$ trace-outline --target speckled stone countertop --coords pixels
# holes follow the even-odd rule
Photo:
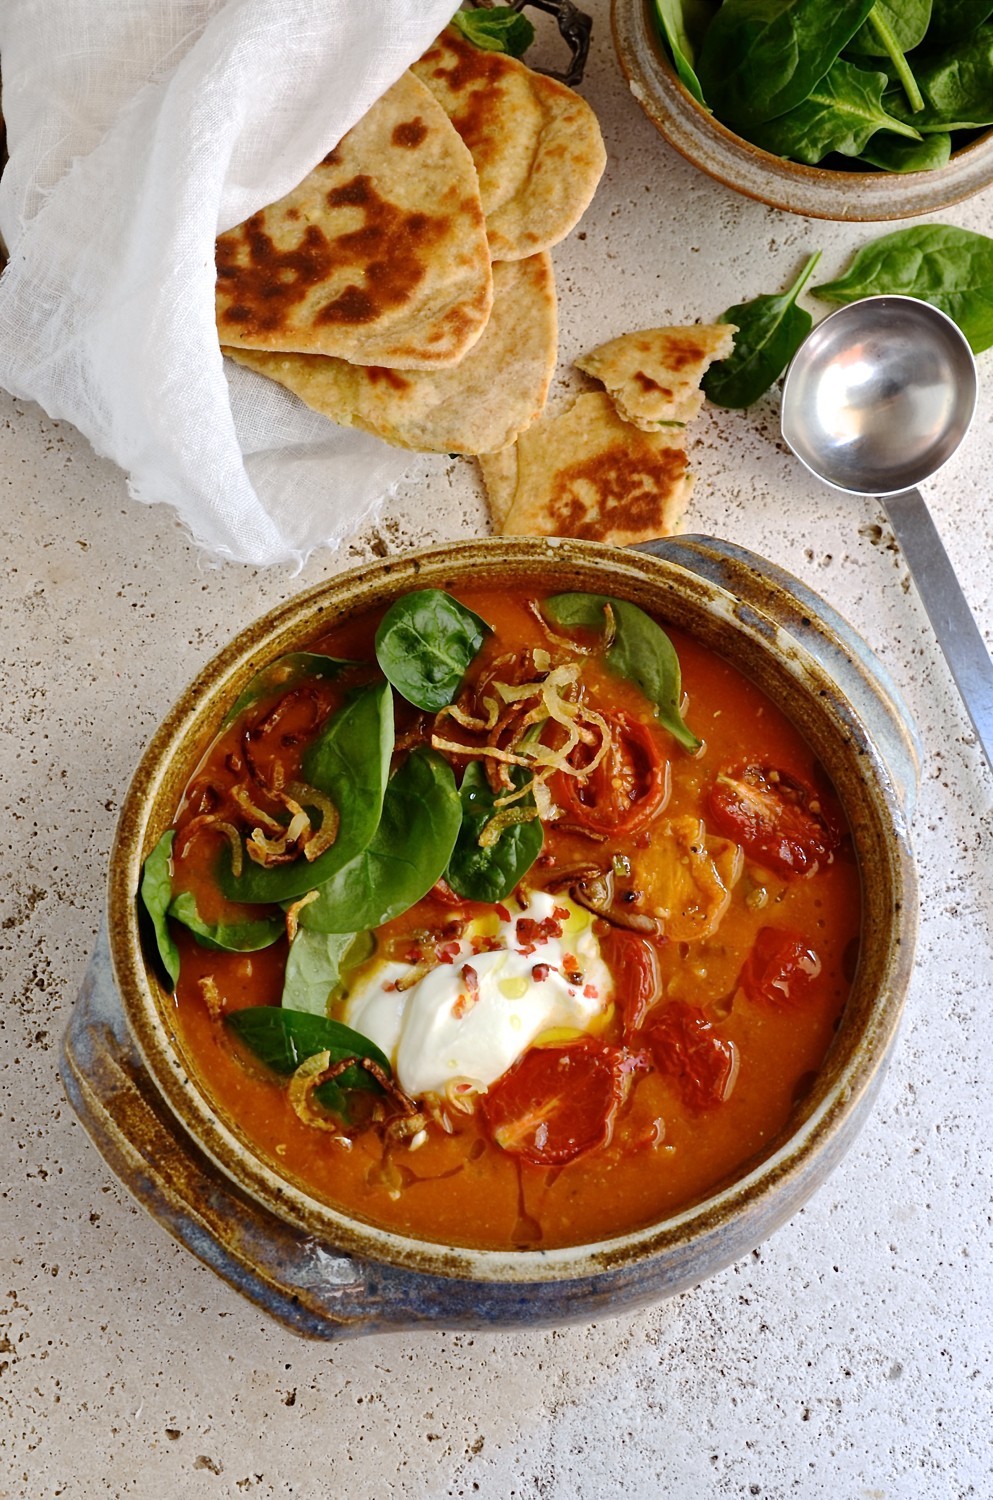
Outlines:
[[[0,1500],[137,1496],[145,1500],[212,1500],[216,1497],[580,1500],[602,1497],[830,1497],[834,1500],[956,1500],[993,1495],[993,1153],[991,979],[993,784],[882,513],[874,503],[836,498],[803,475],[779,442],[777,394],[745,413],[707,412],[693,445],[698,484],[686,528],[726,536],[774,559],[826,596],[880,653],[917,718],[926,751],[914,832],[922,888],[919,957],[901,1037],[873,1116],[841,1167],[796,1219],[748,1258],[694,1291],[644,1312],[553,1332],[389,1334],[337,1344],[308,1343],[272,1323],[175,1244],[114,1180],[66,1104],[57,1071],[59,1042],[101,920],[107,859],[122,793],[151,730],[201,664],[251,617],[328,573],[406,547],[479,532],[486,514],[471,464],[425,460],[339,554],[315,556],[302,574],[206,568],[166,512],[130,502],[121,475],[35,407],[0,394],[0,510],[5,707],[0,724],[0,983]],[[832,276],[879,227],[814,223],[765,208],[703,178],[662,144],[629,96],[612,53],[604,3],[592,4],[598,22],[585,92],[603,120],[610,166],[581,231],[557,252],[564,377],[573,354],[632,326],[713,318],[732,301],[785,286],[814,247]],[[928,488],[931,507],[988,640],[993,628],[993,351],[980,358],[981,404],[968,443]],[[940,221],[993,232],[993,192],[937,215]]]

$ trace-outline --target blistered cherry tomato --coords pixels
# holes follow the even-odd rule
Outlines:
[[[764,927],[759,932],[739,977],[739,983],[749,1000],[782,1008],[792,1007],[802,1002],[821,971],[821,959],[800,934],[792,930]]]
[[[568,816],[578,827],[599,835],[632,834],[640,831],[661,811],[667,801],[670,787],[668,764],[650,728],[624,711],[604,715],[611,732],[610,747],[600,764],[584,779],[559,772],[554,779],[556,800]],[[570,757],[570,764],[580,771],[592,757],[588,746],[578,745]]]
[[[660,992],[660,980],[658,958],[653,944],[633,931],[611,927],[600,935],[600,950],[614,980],[614,1000],[622,1019],[624,1041],[629,1044],[643,1024],[650,1007],[656,1002]]]
[[[482,1110],[494,1141],[505,1150],[542,1166],[562,1165],[609,1142],[617,1109],[627,1091],[626,1055],[619,1049],[588,1038],[571,1044],[530,1048],[482,1098]]]
[[[841,841],[840,829],[819,796],[798,779],[774,767],[750,765],[718,775],[707,800],[710,817],[717,830],[742,845],[747,857],[786,879],[811,875],[822,865],[830,862]]]
[[[673,1081],[687,1107],[698,1110],[712,1108],[727,1099],[732,1091],[738,1070],[738,1052],[732,1041],[718,1036],[703,1010],[680,1001],[673,1001],[665,1006],[658,1019],[646,1031],[657,1070]]]

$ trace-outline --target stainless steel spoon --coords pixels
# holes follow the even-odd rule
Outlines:
[[[876,296],[853,302],[832,313],[812,331],[793,359],[783,387],[781,424],[783,437],[809,471],[836,490],[881,500],[989,764],[993,770],[993,663],[921,493],[914,487],[937,471],[955,451],[966,434],[974,412],[977,392],[976,366],[967,340],[952,320],[931,305],[905,296]]]

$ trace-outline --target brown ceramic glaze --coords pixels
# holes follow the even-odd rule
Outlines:
[[[558,1315],[550,1299],[565,1283],[588,1290],[588,1315],[599,1307],[682,1289],[744,1253],[796,1210],[849,1145],[875,1091],[896,1028],[911,968],[916,916],[915,883],[899,789],[912,796],[916,768],[898,714],[866,651],[830,611],[805,590],[784,588],[785,575],[728,545],[687,538],[657,545],[663,556],[553,539],[492,538],[393,559],[340,576],[278,608],[243,632],[207,666],[159,728],[140,765],[123,806],[112,862],[109,897],[110,942],[117,990],[147,1075],[143,1108],[176,1122],[169,1140],[188,1140],[186,1198],[203,1197],[202,1177],[212,1174],[228,1195],[260,1207],[276,1221],[345,1256],[425,1273],[425,1278],[448,1278],[506,1294],[522,1282],[549,1294],[548,1318]],[[139,942],[135,901],[143,858],[172,820],[183,787],[230,704],[256,672],[277,657],[411,588],[451,587],[471,580],[473,585],[540,583],[541,589],[602,591],[631,600],[728,657],[784,708],[819,754],[845,805],[863,874],[864,938],[855,985],[835,1042],[816,1084],[788,1130],[730,1184],[663,1223],[604,1243],[548,1252],[487,1252],[426,1243],[367,1226],[324,1206],[257,1158],[232,1125],[217,1117],[174,1043],[168,996],[148,973]],[[508,1321],[512,1313],[482,1311],[476,1321]]]

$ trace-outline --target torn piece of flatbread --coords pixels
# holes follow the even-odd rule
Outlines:
[[[478,461],[485,488],[489,511],[494,530],[500,532],[513,503],[518,481],[518,451],[516,442],[512,442],[499,450],[478,454]]]
[[[221,344],[245,348],[325,354],[368,365],[420,369],[455,364],[480,336],[489,316],[492,298],[491,262],[476,173],[470,153],[432,93],[408,72],[381,98],[295,190],[218,238],[216,312]]]
[[[673,533],[692,491],[682,428],[663,428],[649,434],[621,420],[608,394],[597,392],[581,395],[568,410],[557,416],[540,418],[515,442],[516,468],[511,497],[499,529],[506,534],[555,535],[592,539],[623,545]],[[509,459],[497,454],[498,471],[509,484]],[[504,490],[495,501],[501,509],[508,499]]]
[[[736,327],[721,323],[651,329],[623,334],[575,360],[577,367],[602,382],[623,419],[646,431],[656,430],[661,423],[689,423],[700,411],[705,397],[699,385],[710,364],[731,354]]]
[[[474,454],[509,444],[543,409],[557,356],[557,310],[551,257],[544,253],[522,261],[494,264],[494,307],[483,335],[457,366],[431,371],[402,371],[380,367],[365,367],[322,356],[224,349],[234,360],[271,378],[341,425],[361,427],[398,446],[424,451]]]
[[[468,147],[475,161],[493,260],[518,259],[554,246],[572,230],[591,200],[605,166],[606,154],[596,114],[580,96],[558,81],[532,71],[525,63],[504,54],[479,50],[449,26],[412,69],[437,98]]]

